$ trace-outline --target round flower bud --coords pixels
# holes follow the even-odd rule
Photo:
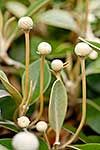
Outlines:
[[[51,68],[56,72],[60,71],[63,67],[63,62],[61,60],[57,59],[53,60],[51,64]]]
[[[41,132],[45,132],[47,129],[47,123],[43,121],[39,121],[36,125],[36,127],[37,131]]]
[[[24,128],[28,127],[28,126],[30,122],[29,118],[25,116],[23,116],[17,119],[19,127]]]
[[[83,42],[78,43],[75,47],[75,51],[76,55],[81,56],[86,56],[90,54],[92,50],[92,48],[87,44]]]
[[[33,27],[33,22],[31,18],[27,16],[25,17],[21,17],[18,22],[18,27],[24,30],[24,31],[28,31],[32,29]]]
[[[38,150],[39,144],[37,137],[32,133],[31,133],[27,131],[25,132],[21,132],[15,135],[12,140],[12,145],[14,149],[15,150]]]
[[[89,54],[89,58],[93,60],[94,60],[98,57],[98,53],[94,50],[91,50],[93,51]]]
[[[44,55],[45,55],[49,54],[52,50],[52,48],[50,44],[46,42],[41,42],[38,46],[38,50],[39,54]]]

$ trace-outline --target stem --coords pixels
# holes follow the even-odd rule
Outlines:
[[[88,20],[89,8],[89,1],[87,0],[85,0],[85,22],[84,31],[85,35],[87,32]]]
[[[29,32],[27,32],[29,31],[25,32],[25,36],[26,50],[26,68],[25,81],[25,85],[24,94],[21,105],[20,106],[20,111],[19,109],[20,115],[20,116],[24,115],[21,113],[23,108],[23,104],[24,105],[26,100],[28,96],[28,92],[29,78],[29,66],[30,54],[29,41]]]
[[[81,58],[81,62],[82,74],[82,91],[83,95],[82,102],[82,116],[80,124],[77,130],[76,131],[76,132],[68,142],[61,146],[61,148],[65,148],[66,146],[70,144],[76,139],[80,132],[84,124],[86,116],[86,82],[85,69],[85,58]]]
[[[36,119],[32,122],[31,121],[30,127],[31,127],[41,118],[43,111],[44,99],[43,95],[44,81],[44,69],[45,57],[43,54],[41,57],[40,71],[40,110],[38,115]]]
[[[44,133],[44,137],[47,143],[48,147],[49,150],[51,149],[51,148],[47,135],[45,131]]]
[[[59,80],[61,80],[61,76],[60,71],[56,72],[55,71],[56,78]]]

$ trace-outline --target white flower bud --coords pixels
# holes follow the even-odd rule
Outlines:
[[[61,60],[57,59],[53,60],[51,64],[51,68],[56,72],[60,71],[63,67],[63,62]]]
[[[81,56],[86,56],[90,54],[92,50],[92,48],[87,44],[83,42],[78,43],[75,47],[75,51],[76,55]]]
[[[15,150],[38,150],[39,144],[37,137],[32,133],[31,133],[27,131],[25,132],[21,132],[15,135],[12,140],[12,145],[14,149]]]
[[[29,118],[25,116],[23,116],[17,119],[19,127],[24,128],[28,127],[28,126],[30,122]]]
[[[33,27],[33,22],[31,18],[27,16],[25,17],[21,17],[18,22],[18,27],[24,30],[24,31],[28,31],[32,29]]]
[[[36,125],[36,127],[37,131],[41,132],[45,132],[47,129],[47,123],[43,121],[39,121]]]
[[[38,50],[39,54],[44,55],[45,55],[49,54],[52,50],[52,48],[50,44],[46,42],[41,42],[38,46]]]
[[[98,57],[98,53],[94,50],[89,54],[89,58],[93,60],[94,60]]]

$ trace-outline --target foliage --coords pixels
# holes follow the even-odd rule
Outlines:
[[[12,148],[11,141],[14,135],[22,130],[16,123],[16,117],[18,117],[18,112],[25,93],[25,43],[23,37],[23,33],[18,27],[17,23],[19,18],[23,16],[30,16],[34,23],[34,27],[30,34],[30,54],[29,77],[28,96],[26,100],[27,102],[26,109],[23,114],[27,115],[34,123],[37,114],[39,113],[41,89],[40,82],[41,73],[40,69],[41,61],[42,60],[37,51],[38,44],[43,41],[49,42],[52,46],[52,51],[49,55],[45,56],[45,60],[43,72],[44,74],[43,94],[44,98],[44,110],[42,114],[42,119],[48,122],[49,126],[53,128],[48,128],[47,132],[47,136],[49,140],[50,146],[54,147],[55,138],[60,137],[61,144],[69,140],[70,136],[75,134],[78,127],[79,122],[80,122],[82,98],[81,86],[82,75],[80,69],[81,64],[79,58],[74,54],[74,50],[75,44],[79,41],[85,42],[94,50],[98,53],[98,57],[94,60],[89,57],[86,58],[86,67],[87,101],[87,108],[86,121],[82,130],[79,135],[78,139],[74,140],[73,145],[68,145],[68,149],[87,150],[93,149],[100,150],[100,76],[100,22],[100,2],[97,0],[93,0],[89,1],[89,7],[86,1],[56,0],[10,0],[6,1],[2,0],[0,2],[0,82],[1,80],[0,89],[0,128],[1,132],[0,137],[0,148],[6,150],[11,150]],[[64,64],[69,64],[64,66],[59,79],[56,73],[52,70],[50,65],[52,60],[58,58],[62,60]],[[40,145],[39,150],[48,150],[48,142],[41,138],[40,137],[43,134],[39,134],[39,138]],[[86,5],[88,8],[88,19],[86,22]],[[32,125],[33,132],[38,132],[34,130],[35,126],[36,125]],[[68,137],[64,136],[67,132]],[[63,126],[64,128],[64,134],[63,131]]]

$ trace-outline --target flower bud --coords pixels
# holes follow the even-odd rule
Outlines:
[[[31,18],[27,16],[25,17],[21,17],[18,22],[18,27],[24,30],[25,31],[30,31],[33,27],[33,22]]]
[[[89,45],[83,42],[78,43],[75,47],[75,51],[76,55],[80,56],[84,56],[82,57],[89,55],[91,53],[92,49]]]
[[[17,119],[19,127],[24,128],[28,127],[28,126],[30,122],[29,118],[25,116],[23,116]]]
[[[51,64],[51,68],[56,72],[60,71],[63,67],[63,62],[61,60],[57,59],[53,60]]]
[[[12,140],[12,145],[14,149],[15,150],[38,150],[39,144],[37,137],[32,133],[31,133],[27,131],[25,132],[21,132],[15,135]]]
[[[89,54],[89,58],[93,60],[94,60],[98,57],[98,53],[94,50],[91,50],[93,51]]]
[[[39,54],[44,55],[45,55],[49,54],[52,50],[52,48],[50,44],[46,42],[41,42],[38,46],[38,50]]]
[[[39,121],[36,125],[36,127],[37,131],[41,132],[45,132],[47,129],[47,123],[44,121]]]

